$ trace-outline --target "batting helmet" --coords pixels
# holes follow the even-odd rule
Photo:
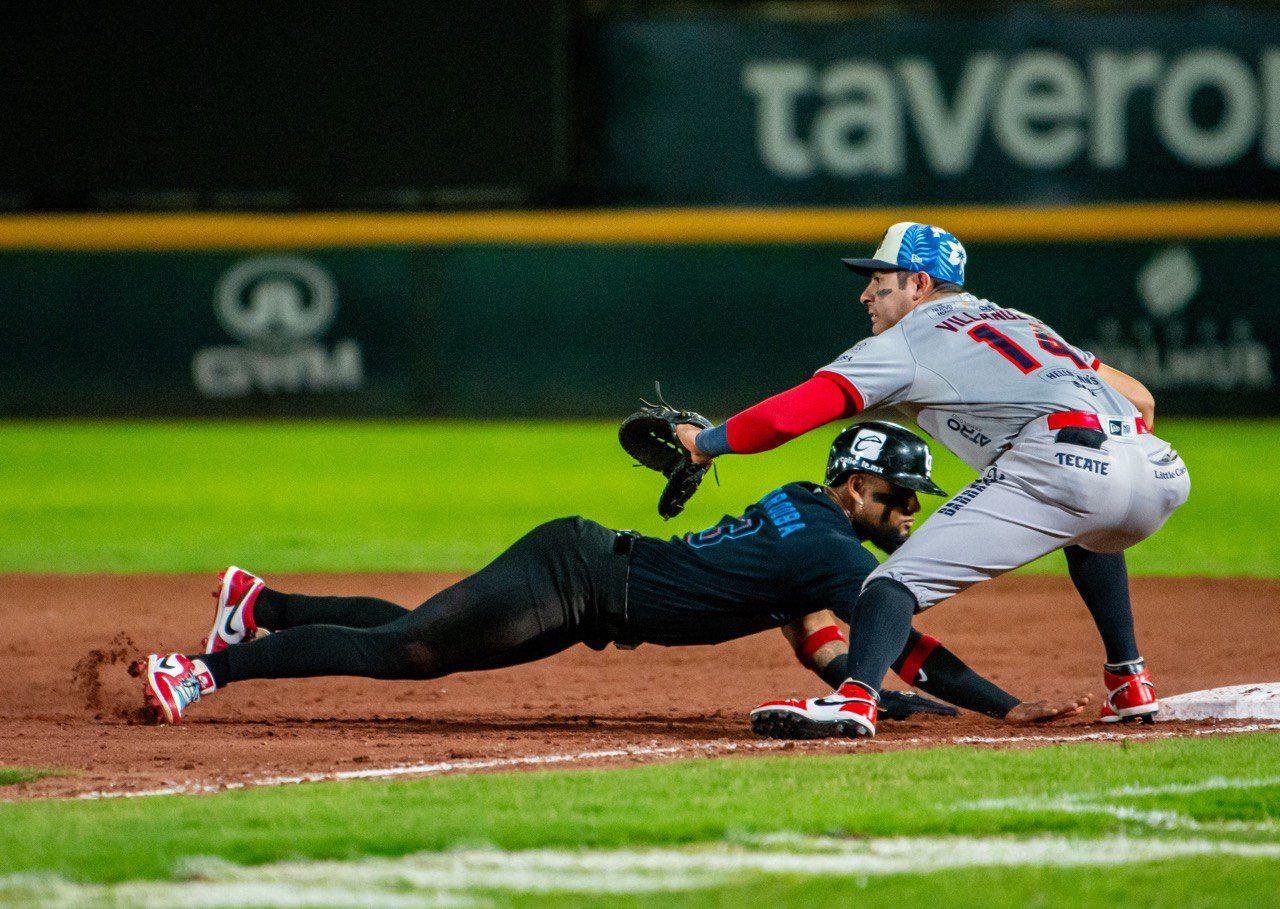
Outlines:
[[[929,446],[911,431],[897,424],[883,421],[870,421],[851,425],[837,436],[831,447],[824,480],[828,486],[838,485],[850,472],[862,472],[880,476],[896,486],[939,496],[947,494],[930,479],[932,460]]]

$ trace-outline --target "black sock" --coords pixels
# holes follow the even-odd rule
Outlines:
[[[356,628],[374,628],[396,620],[411,611],[388,601],[370,597],[328,597],[287,594],[264,587],[260,592],[254,606],[253,614],[255,625],[273,631],[304,625],[322,624]]]
[[[1069,546],[1064,549],[1071,578],[1092,616],[1103,641],[1106,654],[1106,662],[1115,664],[1131,662],[1140,658],[1134,628],[1124,553],[1095,553],[1078,546]]]
[[[1115,675],[1122,675],[1126,676],[1139,674],[1145,667],[1145,661],[1140,658],[1139,659],[1125,662],[1126,663],[1107,663],[1103,665],[1106,671]]]
[[[222,688],[229,680],[229,674],[228,651],[225,649],[215,653],[190,655],[186,657],[192,661],[201,660],[208,669],[214,680],[216,686]]]
[[[819,670],[819,674],[825,683],[829,685],[834,692],[848,677],[848,653],[837,656]]]
[[[917,603],[916,597],[900,582],[886,578],[878,578],[869,583],[859,596],[850,628],[850,649],[848,657],[848,676],[878,692],[885,675],[906,644]]]

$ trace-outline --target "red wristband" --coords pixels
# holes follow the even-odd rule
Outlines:
[[[928,635],[922,635],[904,662],[899,675],[907,684],[914,685],[923,664],[931,653],[940,645],[940,640]]]
[[[830,625],[819,629],[806,637],[797,651],[797,657],[803,665],[811,669],[815,669],[814,656],[819,649],[829,643],[836,641],[846,641],[844,635],[838,626]]]

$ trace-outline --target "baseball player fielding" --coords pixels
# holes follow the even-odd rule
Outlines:
[[[1143,384],[1070,343],[1033,315],[976,297],[964,289],[966,253],[958,238],[934,225],[904,222],[890,226],[872,257],[844,259],[844,265],[868,281],[860,297],[871,319],[871,333],[804,382],[711,428],[680,427],[680,439],[699,464],[721,455],[762,452],[826,423],[875,407],[896,407],[975,470],[979,477],[941,506],[912,538],[869,575],[852,616],[848,676],[833,695],[799,702],[771,702],[756,709],[754,716],[788,712],[802,716],[809,729],[827,727],[833,734],[874,735],[882,680],[907,640],[914,615],[966,589],[1063,548],[1072,579],[1091,614],[1105,648],[1103,722],[1154,718],[1159,703],[1133,627],[1124,550],[1154,534],[1190,494],[1187,467],[1172,446],[1154,434],[1155,401]]]

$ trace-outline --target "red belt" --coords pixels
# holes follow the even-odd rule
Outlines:
[[[1048,429],[1056,430],[1070,427],[1092,429],[1105,433],[1099,414],[1087,412],[1058,412],[1048,415]],[[1151,433],[1150,429],[1142,416],[1133,418],[1137,433]]]

